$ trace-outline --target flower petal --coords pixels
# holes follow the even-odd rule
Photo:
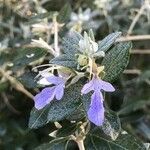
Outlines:
[[[105,52],[103,51],[97,51],[99,52],[96,51],[93,55],[93,57],[105,57]]]
[[[91,97],[92,102],[91,103],[90,107],[88,111],[88,119],[95,124],[95,125],[100,126],[103,124],[104,120],[104,110],[103,101],[102,103],[103,99],[102,94],[97,92],[94,92]]]
[[[100,80],[99,82],[101,85],[101,89],[105,90],[103,91],[111,92],[115,91],[115,88],[108,82]]]
[[[55,90],[56,86],[50,87],[51,89],[51,91],[49,93],[49,97],[46,102],[48,105],[54,98],[55,94]]]
[[[91,45],[91,50],[94,54],[98,49],[98,44],[95,42],[91,40],[90,39]]]
[[[52,92],[52,88],[46,88],[44,89],[38,94],[34,97],[35,104],[35,108],[37,108],[39,110],[46,106],[47,104],[48,99],[49,99]]]
[[[73,21],[77,21],[78,19],[78,17],[76,13],[72,12],[71,15],[71,20]]]
[[[100,82],[99,83],[100,79],[96,77],[95,77],[92,79],[93,83],[94,91],[98,91],[101,90],[101,86],[102,86]]]
[[[57,85],[60,84],[65,84],[65,82],[61,77],[53,76],[55,75],[48,77],[46,78],[48,82],[51,82],[49,83]]]
[[[81,91],[82,94],[86,94],[95,89],[93,88],[94,84],[93,86],[93,80],[89,81],[91,82],[86,83],[83,87]]]
[[[47,79],[45,78],[41,78],[37,83],[41,85],[50,85],[51,83],[47,81]]]
[[[84,39],[81,39],[79,42],[79,50],[80,52],[84,52],[84,51],[86,48],[87,47],[86,42]]]
[[[44,71],[45,72],[41,72],[40,75],[45,78],[47,77],[54,76],[52,73]]]
[[[55,89],[55,96],[57,100],[61,100],[64,94],[64,86],[62,85],[58,85]]]

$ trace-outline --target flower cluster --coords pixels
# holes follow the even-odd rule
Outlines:
[[[91,37],[88,36],[86,32],[84,34],[84,38],[79,41],[79,51],[84,54],[85,54],[90,57],[94,57],[98,50],[98,45],[94,40],[94,38],[92,41]],[[105,55],[106,54],[102,51],[100,51],[99,54],[99,56],[104,57]]]
[[[85,84],[81,90],[81,95],[91,93],[91,103],[89,107],[89,109],[87,113],[88,119],[93,123],[98,126],[102,126],[104,119],[104,111],[105,111],[103,103],[104,100],[102,92],[104,91],[107,92],[111,92],[115,91],[114,87],[109,83],[105,81],[103,81],[99,75],[103,70],[105,66],[102,66],[98,67],[95,62],[94,59],[94,54],[98,51],[98,47],[97,43],[92,40],[87,34],[85,34],[83,40],[82,38],[79,42],[79,52],[84,56],[88,58],[91,62],[89,66],[87,67],[90,67],[90,76],[91,80],[87,83]],[[67,84],[67,80],[69,79],[69,75],[65,74],[60,71],[56,69],[58,74],[58,76],[55,75],[51,73],[41,74],[42,76],[38,83],[41,84],[45,85],[50,86],[45,88],[38,94],[34,97],[35,104],[35,108],[40,109],[41,109],[51,102],[53,99],[60,100],[61,100],[64,94],[65,84]],[[104,57],[105,53],[101,51],[100,53],[99,53],[101,57]],[[83,61],[82,64],[84,64]]]

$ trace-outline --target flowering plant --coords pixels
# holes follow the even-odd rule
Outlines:
[[[87,77],[89,77],[89,83],[86,83],[81,90],[81,94],[86,94],[91,92],[89,91],[94,91],[91,97],[91,103],[89,109],[87,113],[88,115],[88,119],[96,125],[100,127],[103,123],[104,119],[104,115],[103,96],[101,90],[108,91],[106,92],[111,92],[115,91],[114,87],[109,83],[105,81],[103,81],[99,75],[104,70],[104,66],[100,66],[99,68],[95,62],[95,58],[96,56],[103,57],[105,56],[105,52],[100,50],[98,52],[98,45],[95,41],[91,41],[93,37],[88,36],[86,32],[85,31],[84,38],[81,36],[78,42],[78,45],[77,50],[73,56],[72,54],[72,58],[77,56],[76,61],[74,58],[75,63],[77,64],[77,68],[72,69],[67,66],[63,66],[63,62],[60,66],[58,62],[55,65],[55,61],[61,58],[63,56],[59,56],[52,60],[53,64],[49,70],[45,72],[42,76],[42,79],[40,79],[39,83],[46,85],[55,85],[50,87],[45,88],[38,94],[34,97],[35,104],[35,108],[39,110],[43,108],[53,100],[53,99],[60,100],[63,98],[65,86],[66,82],[71,78],[75,78],[79,75],[73,75],[73,72],[78,72],[83,73],[86,78],[85,72],[86,73],[88,73]],[[115,38],[113,35],[114,41],[120,34],[120,32],[117,32]],[[57,71],[57,76],[54,74],[54,71]],[[54,69],[54,65],[59,66]],[[70,69],[68,73],[65,69]],[[74,32],[74,33],[76,37],[77,32]],[[52,71],[53,73],[49,73],[49,71]],[[93,34],[92,30],[90,34]],[[66,53],[66,59],[68,55]],[[92,80],[91,78],[92,75]]]
[[[79,0],[75,1],[71,0],[23,0],[15,1],[5,0],[1,5],[0,25],[1,29],[0,56],[0,144],[0,150],[56,150],[74,150],[78,149],[83,150],[117,150],[142,150],[149,149],[150,145],[150,124],[149,109],[150,104],[149,97],[150,74],[149,67],[149,45],[148,41],[150,38],[149,22],[150,18],[150,4],[149,0],[138,1],[123,0],[86,0],[88,1]],[[133,41],[133,48],[129,41]],[[128,65],[129,59],[131,53],[130,63]]]
[[[84,31],[84,36],[75,31],[71,31],[63,40],[63,50],[58,53],[54,49],[54,58],[51,59],[49,63],[38,67],[48,66],[49,67],[39,72],[37,79],[37,83],[45,87],[34,97],[34,107],[30,114],[29,127],[32,128],[38,128],[50,122],[54,122],[57,129],[50,133],[50,136],[54,137],[55,139],[49,143],[42,145],[36,149],[43,149],[46,147],[51,148],[55,147],[53,143],[61,142],[67,146],[75,147],[69,142],[75,141],[77,144],[80,150],[90,149],[89,140],[91,138],[95,140],[102,137],[108,138],[112,143],[110,147],[114,145],[119,148],[121,144],[125,144],[124,142],[119,145],[116,142],[121,142],[124,137],[124,131],[121,128],[119,118],[108,106],[105,92],[114,92],[118,89],[110,83],[115,80],[125,68],[127,66],[129,59],[129,52],[131,48],[131,42],[124,42],[120,43],[116,41],[120,36],[122,32],[115,32],[110,34],[98,43],[95,40],[94,35],[91,29],[88,34]],[[102,141],[96,145],[103,148],[102,144],[110,143],[108,141],[98,139]],[[64,119],[69,121],[67,125],[62,124]],[[59,146],[62,148],[62,144],[58,144]],[[63,131],[67,129],[67,133]],[[104,146],[105,149],[108,146]],[[126,132],[125,136],[127,136]],[[129,134],[129,138],[131,138]],[[116,141],[116,139],[120,140]]]

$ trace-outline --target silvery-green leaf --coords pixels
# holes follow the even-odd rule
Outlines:
[[[131,42],[121,42],[123,43],[116,44],[115,47],[112,48],[106,55],[103,60],[101,64],[105,67],[104,72],[105,70],[106,76],[105,74],[104,80],[109,81],[109,82],[115,80],[124,70],[128,64],[129,60],[130,52],[130,50],[132,46]]]
[[[96,52],[102,51],[106,52],[114,43],[116,40],[121,34],[121,32],[115,32],[113,33],[112,33],[107,36],[101,41],[98,43],[98,51]]]
[[[122,132],[118,137],[117,139],[113,141],[104,137],[101,136],[101,133],[99,129],[98,130],[94,130],[94,131],[89,133],[86,138],[84,144],[85,142],[85,149],[88,150],[92,150],[97,149],[97,150],[101,149],[110,150],[146,150],[145,146],[144,145],[140,140],[135,138],[135,137],[131,135],[126,133],[127,132]]]
[[[110,137],[112,140],[116,140],[116,139],[119,135],[121,131],[121,125],[118,115],[114,112],[110,111],[112,112],[109,111],[108,113],[108,110],[105,114],[105,117],[103,125],[100,127],[106,136]]]
[[[82,38],[83,40],[83,38],[79,33],[75,31],[70,31],[72,32],[69,32],[67,36],[63,39],[63,50],[65,54],[73,56],[77,53],[79,53],[79,42]]]
[[[66,67],[71,67],[76,68],[77,64],[76,60],[69,55],[69,56],[65,54],[62,54],[61,56],[54,58],[51,60],[50,59],[50,63],[63,66]]]

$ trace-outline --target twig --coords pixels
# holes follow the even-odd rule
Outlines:
[[[115,41],[119,42],[130,41],[145,40],[150,40],[150,35],[135,35],[133,36],[120,37],[118,40]]]
[[[131,50],[131,54],[148,54],[149,55],[150,54],[150,50],[147,50],[138,49],[134,50]]]
[[[131,34],[133,29],[140,17],[142,15],[145,8],[145,4],[143,5],[142,6],[133,20],[127,32],[127,35],[130,35]]]
[[[54,28],[54,48],[56,52],[57,56],[61,55],[60,54],[60,50],[58,46],[58,26],[57,19],[57,15],[55,14],[53,18]]]
[[[75,141],[77,143],[79,150],[85,150],[84,143],[84,139],[79,139],[81,140],[77,139],[78,138],[73,135],[71,135],[71,139]]]
[[[16,114],[20,114],[20,112],[13,107],[10,103],[8,99],[8,98],[4,92],[2,92],[1,95],[4,101],[4,102],[7,106],[10,111]]]
[[[123,73],[126,74],[135,74],[140,75],[141,74],[141,70],[137,69],[126,69],[126,71],[125,69]]]
[[[78,141],[76,141],[76,142],[78,146],[79,150],[85,150],[84,143],[84,141],[82,140]]]
[[[33,95],[28,91],[27,91],[21,83],[13,77],[8,74],[2,69],[0,67],[0,72],[2,75],[4,77],[10,82],[15,89],[23,93],[29,97],[29,98],[33,99]]]

